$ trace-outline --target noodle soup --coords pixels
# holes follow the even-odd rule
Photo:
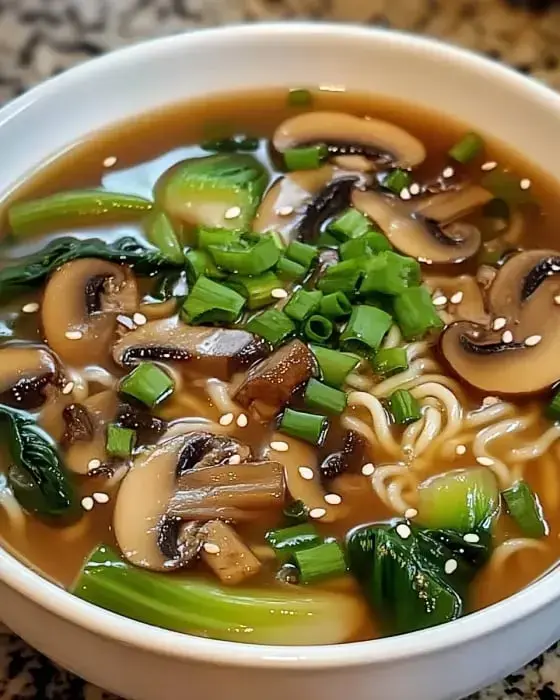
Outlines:
[[[212,638],[270,644],[333,644],[407,632],[447,622],[513,594],[549,569],[558,557],[558,450],[560,399],[554,341],[560,312],[560,255],[554,248],[555,223],[560,217],[556,186],[517,156],[437,114],[365,96],[294,89],[229,95],[173,107],[92,137],[30,177],[2,207],[3,245],[0,281],[2,469],[0,531],[5,546],[37,571],[87,601],[150,624]]]

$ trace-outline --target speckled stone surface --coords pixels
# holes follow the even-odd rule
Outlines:
[[[164,35],[216,24],[299,18],[366,23],[403,29],[432,36],[467,47],[508,63],[560,89],[560,7],[539,15],[512,9],[502,0],[0,0],[0,103],[70,66],[115,48],[157,35]],[[0,700],[118,700],[56,667],[0,625]],[[555,647],[515,674],[467,700],[504,700],[512,698],[527,700],[560,700],[560,649]]]

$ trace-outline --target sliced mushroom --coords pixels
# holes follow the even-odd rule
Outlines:
[[[441,351],[451,368],[466,382],[488,393],[501,395],[538,393],[547,389],[560,380],[560,366],[556,360],[560,351],[560,306],[554,301],[560,292],[560,254],[550,250],[536,250],[518,254],[508,260],[498,272],[489,292],[489,308],[495,319],[505,319],[505,325],[500,322],[500,331],[494,331],[472,323],[458,322],[449,326],[441,336]]]
[[[27,410],[35,409],[42,405],[47,398],[45,392],[46,388],[55,384],[59,376],[59,369],[55,360],[51,353],[42,347],[11,343],[0,348],[0,402]]]
[[[419,140],[403,129],[386,121],[359,117],[339,112],[318,111],[304,113],[286,120],[277,129],[273,138],[273,144],[276,150],[282,153],[291,148],[299,146],[322,143],[326,144],[331,155],[340,157],[357,156],[364,157],[375,165],[391,164],[399,167],[408,168],[413,167],[423,162],[426,156],[426,149]],[[351,161],[355,167],[359,164],[355,161]]]
[[[349,429],[344,437],[343,448],[328,455],[322,462],[320,466],[320,470],[321,476],[325,479],[333,479],[344,472],[356,463],[362,463],[365,449],[365,443],[363,437],[355,431]]]
[[[265,357],[269,352],[269,345],[256,336],[244,330],[188,326],[176,317],[149,322],[135,330],[128,333],[115,344],[113,351],[114,360],[121,366],[132,366],[144,360],[154,360],[187,363],[192,369],[205,375],[228,379],[234,373]]]
[[[138,304],[138,292],[134,276],[128,268],[99,259],[81,259],[67,263],[54,273],[46,287],[42,307],[42,322],[47,343],[64,361],[79,366],[101,362],[106,359],[115,334],[117,315],[135,312]]]
[[[428,219],[434,220],[443,226],[461,218],[483,206],[493,199],[492,193],[476,184],[463,187],[433,195],[413,201],[410,205],[414,212]]]
[[[409,212],[400,199],[382,194],[378,192],[354,190],[351,201],[355,207],[378,224],[394,247],[404,254],[415,258],[421,262],[430,264],[459,263],[471,257],[478,251],[481,241],[480,231],[473,225],[460,222],[452,223],[442,227],[435,221]]]
[[[297,390],[317,372],[317,365],[313,354],[304,343],[296,339],[277,350],[271,357],[249,370],[246,376],[236,390],[234,397],[244,408],[253,409],[264,418],[269,418],[278,412],[290,399]]]
[[[424,276],[424,282],[431,292],[445,295],[449,302],[447,312],[454,321],[465,320],[485,326],[490,324],[490,316],[486,310],[485,300],[483,294],[483,288],[473,276],[464,274],[456,277],[436,276]]]
[[[216,574],[223,583],[231,585],[238,584],[259,572],[261,568],[261,563],[231,526],[219,520],[213,520],[204,524],[200,531],[205,542],[202,552],[202,559]]]

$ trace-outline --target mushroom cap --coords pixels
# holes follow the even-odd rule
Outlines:
[[[44,389],[58,380],[59,370],[56,360],[47,349],[37,346],[26,345],[18,343],[9,343],[0,348],[0,402],[24,409],[31,409],[38,408],[45,400]]]
[[[320,111],[313,111],[304,113],[288,119],[281,124],[274,133],[273,144],[276,150],[282,153],[289,149],[303,144],[320,143],[336,146],[359,146],[363,148],[362,152],[358,149],[341,152],[341,156],[355,155],[364,155],[369,159],[379,158],[383,162],[390,162],[396,166],[407,168],[413,167],[423,162],[426,156],[425,147],[418,139],[400,127],[382,120],[359,117],[340,112]]]
[[[136,311],[138,301],[138,292],[134,276],[127,267],[99,259],[84,258],[67,263],[54,273],[46,286],[42,307],[42,321],[45,337],[49,346],[63,361],[79,366],[101,362],[106,359],[115,334],[117,314]],[[76,337],[67,337],[68,333],[75,333]]]

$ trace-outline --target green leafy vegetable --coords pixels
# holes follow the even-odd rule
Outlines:
[[[506,503],[508,512],[518,525],[523,534],[528,537],[539,538],[548,534],[549,528],[544,516],[543,510],[539,499],[528,483],[522,480],[502,492],[503,497]]]
[[[162,212],[158,212],[151,215],[148,219],[146,226],[147,236],[151,243],[157,247],[165,258],[180,266],[185,260],[183,249],[172,223],[168,216]]]

